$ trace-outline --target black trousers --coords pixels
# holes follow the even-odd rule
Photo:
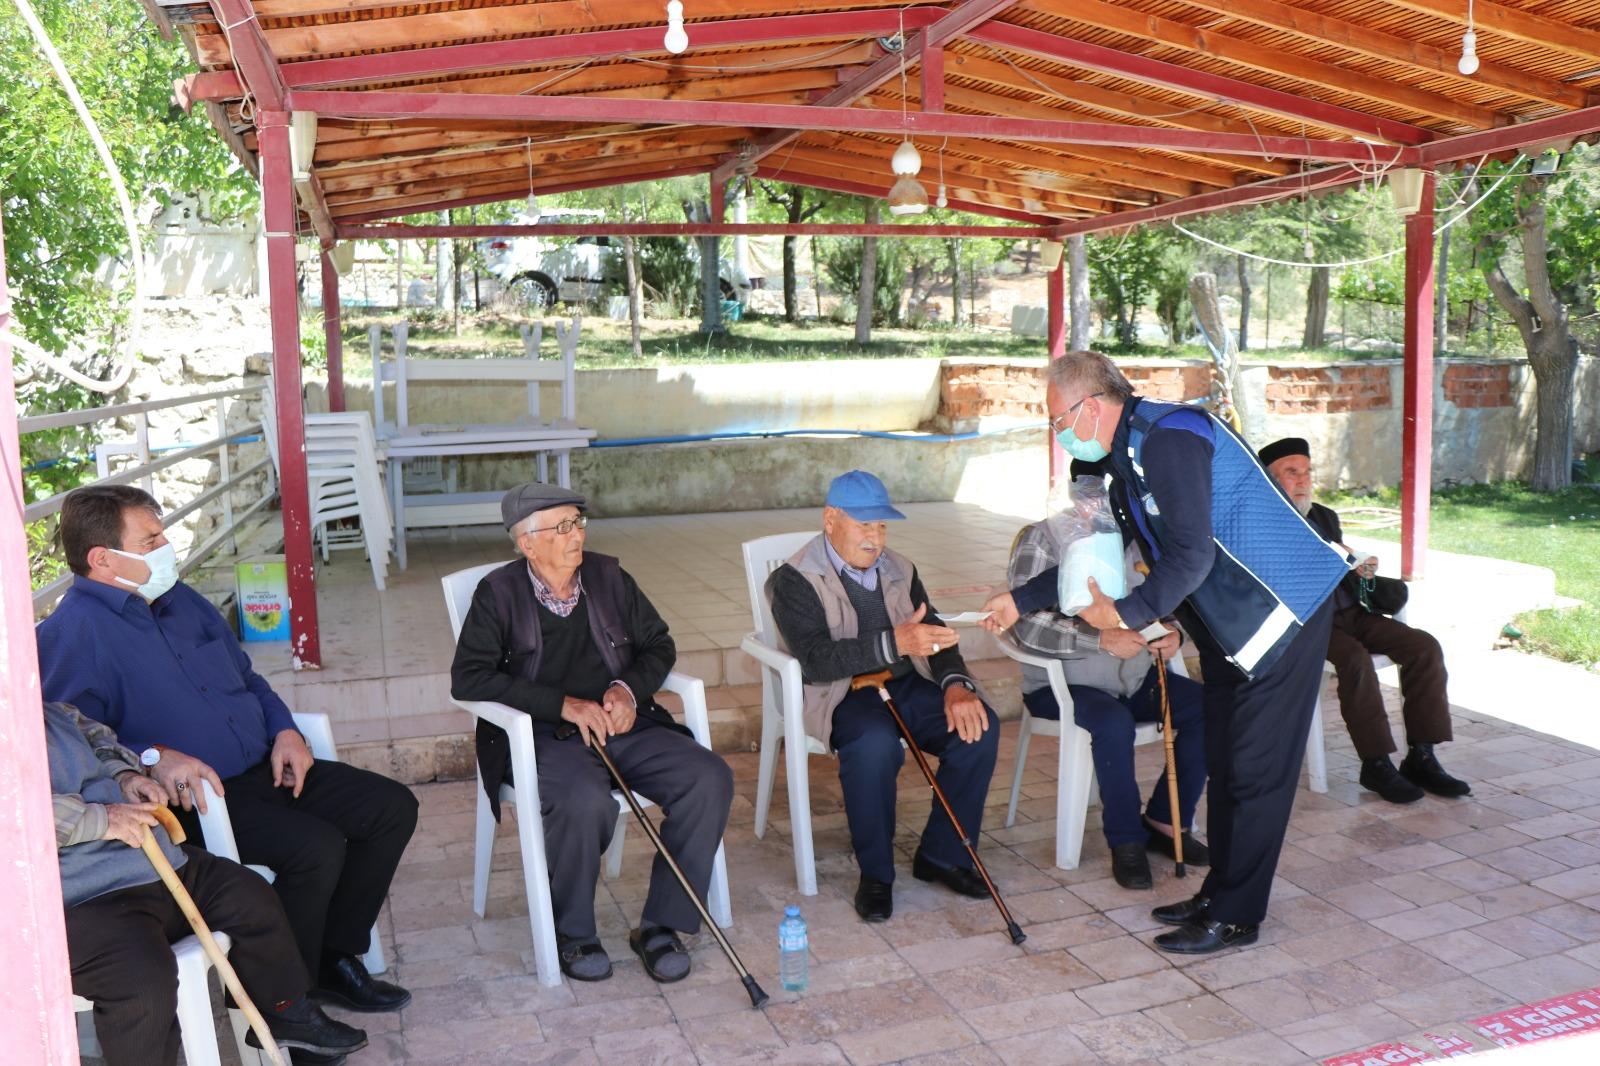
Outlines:
[[[410,789],[385,777],[334,761],[318,761],[310,768],[300,797],[295,799],[290,788],[274,788],[269,760],[223,782],[231,821],[242,863],[270,867],[276,875],[273,884],[308,970],[315,976],[327,955],[362,955],[370,946],[370,936],[401,856],[416,826],[418,804]],[[192,840],[201,840],[196,816],[183,811],[183,820]]]
[[[192,933],[190,926],[164,884],[158,881],[96,897],[65,911],[73,992],[94,1002],[94,1022],[107,1066],[170,1066],[177,1061],[180,1039],[176,1017],[178,971],[169,945]],[[228,957],[247,992],[263,1011],[305,995],[309,980],[277,897],[262,878],[238,865],[195,848],[183,848],[189,860],[176,871],[212,931],[227,933],[234,941]]]
[[[553,723],[534,722],[536,763],[555,928],[563,936],[586,939],[597,935],[594,902],[602,858],[612,840],[620,815],[609,772],[577,735],[557,741]],[[641,716],[629,732],[608,738],[605,748],[632,791],[657,804],[666,815],[656,823],[663,841],[702,900],[708,891],[716,852],[725,831],[733,794],[732,770],[721,757],[702,747],[690,736]],[[642,921],[690,934],[700,930],[700,915],[660,855],[655,856]]]
[[[1331,630],[1331,599],[1313,614],[1281,658],[1266,673],[1246,682],[1213,649],[1200,645],[1205,683],[1208,785],[1207,840],[1212,866],[1199,891],[1210,899],[1209,916],[1228,923],[1257,924],[1265,917],[1272,883],[1293,806]]]

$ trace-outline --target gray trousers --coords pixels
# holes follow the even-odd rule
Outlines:
[[[577,735],[556,741],[552,724],[534,722],[535,747],[555,928],[562,937],[587,938],[596,936],[594,901],[603,855],[612,840],[619,816],[609,772]],[[700,746],[690,737],[640,716],[629,733],[608,738],[606,750],[631,789],[660,806],[653,815],[664,841],[703,901],[707,892],[716,851],[725,830],[733,792],[732,772],[722,758]],[[642,921],[691,934],[700,928],[699,914],[660,855],[655,858]]]

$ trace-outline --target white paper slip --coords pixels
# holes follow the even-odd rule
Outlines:
[[[940,615],[941,620],[947,625],[976,624],[989,617],[994,612],[984,611],[970,611],[952,615]]]
[[[1147,641],[1154,641],[1166,635],[1170,630],[1164,625],[1158,621],[1152,623],[1139,631],[1139,635]]]

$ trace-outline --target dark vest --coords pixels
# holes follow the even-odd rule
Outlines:
[[[504,652],[498,669],[533,682],[537,681],[543,650],[536,597],[525,560],[520,557],[491,572],[483,579],[494,595],[496,613],[502,628]],[[628,627],[622,571],[616,557],[586,551],[578,571],[586,604],[590,633],[612,677],[621,677],[634,660],[632,637]],[[499,790],[509,777],[509,741],[503,729],[480,720],[475,731],[478,762],[488,800],[497,820],[500,815]],[[667,710],[654,702],[654,693],[635,693],[638,715],[686,733]]]

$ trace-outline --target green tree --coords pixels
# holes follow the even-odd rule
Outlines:
[[[1593,149],[1580,145],[1568,153],[1554,175],[1515,174],[1479,206],[1467,223],[1476,245],[1479,267],[1494,298],[1511,317],[1522,340],[1536,383],[1536,436],[1532,484],[1537,490],[1554,491],[1571,485],[1573,407],[1578,347],[1572,332],[1572,317],[1594,310],[1600,238],[1592,219],[1600,205],[1600,184],[1592,168]],[[1478,181],[1491,181],[1504,172],[1506,163],[1482,167]],[[1519,263],[1523,277],[1518,282],[1506,268],[1507,258]]]
[[[1174,231],[1164,227],[1137,227],[1120,236],[1090,236],[1088,250],[1091,269],[1109,318],[1115,322],[1117,348],[1126,350],[1138,347],[1137,317],[1145,305],[1162,286],[1171,271],[1177,268],[1168,264],[1183,252],[1174,239]]]

